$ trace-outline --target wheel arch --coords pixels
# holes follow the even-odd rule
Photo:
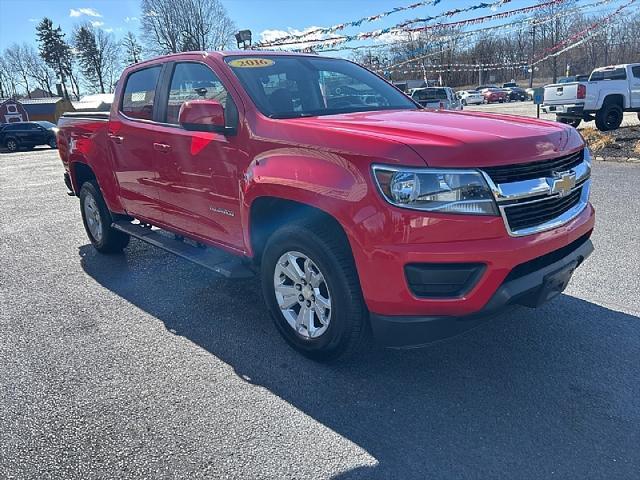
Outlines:
[[[619,93],[611,93],[606,95],[603,99],[601,108],[608,104],[616,104],[620,106],[620,107],[624,109],[625,107],[625,97],[623,94]]]
[[[86,181],[97,180],[95,173],[91,167],[86,163],[78,161],[70,162],[70,175],[73,189],[78,197],[80,190],[82,186]]]
[[[265,246],[270,236],[282,226],[303,220],[319,224],[332,230],[350,245],[349,238],[343,226],[335,216],[318,206],[279,196],[264,195],[255,197],[249,206],[248,219],[248,240],[253,256],[254,262],[259,262]]]

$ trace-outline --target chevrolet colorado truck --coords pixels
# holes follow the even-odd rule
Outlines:
[[[286,342],[313,359],[335,359],[355,350],[369,331],[385,346],[404,347],[421,345],[458,334],[513,305],[537,306],[562,292],[573,272],[593,250],[590,237],[594,224],[594,210],[589,203],[591,156],[577,130],[559,123],[504,115],[426,110],[377,75],[350,61],[309,55],[254,51],[234,52],[188,52],[145,61],[126,68],[116,88],[112,111],[107,114],[69,114],[59,121],[58,145],[69,193],[79,197],[81,215],[90,242],[101,253],[121,252],[133,237],[197,263],[229,278],[259,276],[266,306]]]
[[[542,110],[546,113],[555,113],[557,121],[577,127],[583,121],[595,121],[597,128],[602,131],[615,130],[622,124],[624,112],[637,112],[640,120],[640,63],[604,67],[593,70],[588,80],[553,84],[545,86]]]

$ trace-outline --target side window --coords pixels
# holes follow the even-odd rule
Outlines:
[[[230,127],[235,127],[237,123],[237,110],[231,97],[218,77],[209,67],[200,63],[185,62],[176,64],[173,73],[169,91],[166,123],[177,125],[180,108],[184,102],[192,100],[218,100],[224,108],[226,125]]]
[[[640,78],[640,66],[635,66],[633,67],[632,68],[632,72],[634,77],[636,78]]]
[[[153,116],[155,91],[161,69],[161,66],[156,66],[134,72],[128,76],[123,94],[120,111],[130,118],[152,120]]]

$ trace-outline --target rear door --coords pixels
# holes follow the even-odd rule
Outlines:
[[[187,100],[216,99],[223,105],[227,126],[238,131],[238,100],[233,97],[210,65],[195,60],[172,63],[169,71],[165,73],[167,87],[163,94],[164,117],[158,131],[159,171],[159,196],[167,223],[192,236],[234,247],[244,244],[239,211],[239,188],[242,165],[247,164],[247,155],[237,136],[208,132],[187,131],[180,127],[178,120],[179,109]]]
[[[153,145],[155,141],[156,129],[155,117],[157,109],[156,92],[163,65],[157,64],[152,66],[136,70],[128,74],[119,99],[118,110],[110,117],[107,140],[113,161],[114,171],[120,190],[121,203],[129,214],[144,220],[162,222],[163,218],[158,202],[158,165],[156,152]]]
[[[630,79],[631,101],[631,108],[640,108],[640,65],[631,66],[632,76]]]

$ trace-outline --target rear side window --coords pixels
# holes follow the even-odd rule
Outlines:
[[[225,119],[227,126],[234,127],[237,116],[237,111],[231,97],[218,77],[209,67],[201,63],[185,62],[176,64],[172,77],[169,91],[166,123],[177,124],[180,108],[184,102],[192,100],[216,100],[221,103],[225,111]]]
[[[589,81],[612,80],[626,80],[627,76],[626,75],[626,70],[623,68],[615,68],[615,69],[600,71],[596,71],[591,74]]]
[[[632,68],[632,72],[634,77],[636,78],[640,78],[640,66],[635,66],[633,67]]]
[[[161,65],[134,72],[128,76],[125,87],[122,99],[121,110],[126,116],[137,119],[152,120],[153,116],[155,91],[161,69]]]

